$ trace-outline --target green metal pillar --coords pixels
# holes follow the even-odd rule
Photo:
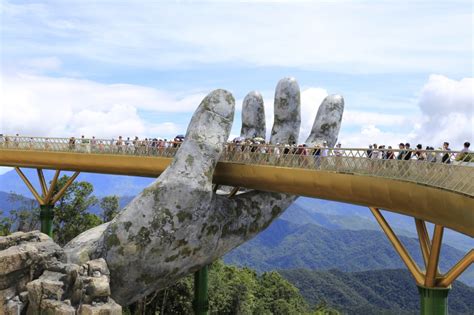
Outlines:
[[[54,206],[52,205],[40,205],[40,216],[41,228],[41,232],[48,235],[48,236],[52,237],[53,226],[54,210]]]
[[[421,286],[418,286],[420,297],[420,315],[444,315],[448,314],[448,295],[450,288],[429,288]]]
[[[193,306],[195,315],[208,315],[209,306],[208,295],[208,266],[204,266],[203,268],[198,271],[194,273],[194,297]]]

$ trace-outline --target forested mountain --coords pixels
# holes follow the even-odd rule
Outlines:
[[[322,226],[329,229],[370,230],[381,231],[368,208],[355,205],[304,197],[300,197],[289,209],[282,214],[282,218],[297,224],[305,224],[310,223]],[[101,197],[109,195],[116,195],[124,198],[124,200],[129,200],[151,183],[155,179],[140,177],[85,173],[81,173],[78,178],[79,181],[86,181],[94,185],[94,195]],[[32,197],[31,193],[15,171],[12,170],[0,176],[0,192],[14,192],[27,197]],[[384,212],[386,218],[397,233],[401,235],[416,237],[416,233],[413,218],[390,212]],[[474,240],[446,228],[444,238],[446,243],[456,248],[467,251],[474,247]],[[36,170],[24,168],[24,173],[32,179],[32,183],[39,189]],[[47,181],[51,179],[54,171],[45,170],[45,176]],[[69,172],[62,172],[66,174],[72,174]]]
[[[345,230],[331,230],[312,224],[298,225],[278,218],[271,226],[251,240],[242,245],[225,256],[224,261],[235,265],[251,267],[259,271],[300,268],[315,270],[336,269],[343,271],[359,271],[383,269],[405,268],[403,263],[384,234],[378,231],[364,230],[357,231]],[[445,271],[456,263],[465,253],[447,245],[443,245],[440,262],[441,270]],[[418,242],[416,239],[401,236],[400,239],[420,266],[423,264]],[[462,279],[468,283],[472,283],[472,279],[464,276]]]
[[[302,295],[311,306],[320,305],[334,306],[339,310],[348,314],[419,314],[419,296],[416,285],[408,271],[400,269],[388,270],[378,270],[359,272],[342,272],[337,270],[321,271],[314,271],[303,269],[296,269],[292,270],[279,270],[280,274],[299,289]],[[474,314],[474,288],[457,281],[453,285],[448,297],[450,314]]]
[[[92,184],[94,187],[94,195],[101,197],[109,195],[128,196],[135,196],[151,183],[155,179],[151,178],[130,176],[114,175],[87,173],[80,173],[76,181],[85,181]],[[8,172],[0,175],[0,191],[7,192],[14,192],[28,197],[32,197],[31,193],[18,175],[14,169]],[[38,191],[41,191],[37,177],[36,169],[22,169],[25,174],[31,181]],[[44,172],[47,183],[51,180],[54,175],[54,171],[46,170]],[[64,171],[60,174],[65,174],[70,176],[73,173]]]

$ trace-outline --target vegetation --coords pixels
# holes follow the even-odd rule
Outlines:
[[[223,258],[226,263],[253,268],[260,272],[278,269],[295,269],[300,268],[314,270],[336,269],[344,271],[357,271],[404,268],[403,263],[383,232],[364,230],[357,231],[343,230],[331,230],[311,224],[297,225],[278,218],[272,225],[253,239],[234,250]],[[443,245],[440,262],[442,270],[446,270],[456,263],[465,253],[447,245]],[[400,239],[417,263],[422,267],[423,261],[417,239],[400,236]]]
[[[297,289],[286,280],[278,272],[268,272],[258,276],[255,270],[226,265],[220,260],[212,264],[209,273],[209,306],[211,314],[283,314],[287,315],[296,314],[311,314],[307,305]],[[55,206],[54,229],[53,233],[56,241],[62,245],[84,231],[95,226],[112,219],[119,211],[119,198],[115,196],[107,196],[100,200],[93,196],[93,185],[87,182],[81,181],[72,184]],[[127,311],[134,314],[191,314],[194,291],[193,275],[181,279],[171,287],[155,293],[131,306]],[[19,230],[26,231],[39,228],[39,211],[36,201],[17,195],[11,195],[11,202],[16,204],[18,209],[10,210],[10,215],[3,217],[0,222],[0,230],[4,235]],[[68,176],[64,176],[59,179],[55,190],[59,191],[68,180]],[[91,213],[90,209],[100,204],[102,211],[101,216]],[[319,308],[313,314],[329,314],[324,306]]]
[[[39,229],[39,209],[38,205],[36,201],[25,197],[15,193],[10,193],[7,198],[8,202],[15,205],[15,209],[11,209],[8,216],[3,216],[3,211],[0,210],[0,236],[7,235],[14,231],[29,231]]]
[[[319,305],[311,311],[297,289],[277,272],[266,272],[259,276],[254,270],[247,268],[241,268],[225,265],[220,259],[211,265],[209,273],[209,313],[222,315],[243,314],[267,315],[318,314],[340,314],[325,305]],[[182,279],[170,288],[152,295],[129,308],[128,313],[163,314],[192,314],[193,286],[193,279],[192,275]]]
[[[100,201],[100,207],[102,210],[102,218],[103,222],[108,222],[112,220],[118,213],[120,209],[119,204],[119,197],[115,195],[111,195],[113,196],[109,196],[103,197]]]
[[[58,244],[63,245],[84,231],[111,220],[119,211],[119,196],[108,196],[104,197],[100,200],[93,195],[94,188],[92,184],[84,181],[76,181],[69,187],[55,205],[54,211],[53,230],[53,237]],[[14,205],[9,214],[5,216],[0,211],[0,235],[6,235],[16,231],[30,231],[40,228],[39,214],[40,210],[36,201],[11,192],[7,197],[9,205]],[[59,191],[69,179],[66,174],[59,179],[55,188],[55,192]],[[90,212],[91,208],[100,204],[102,215],[100,216]]]
[[[300,267],[310,269],[337,268],[344,271],[401,267],[401,262],[382,233],[373,231],[330,230],[310,224],[293,224],[284,220],[278,220],[265,231],[227,256],[225,261],[254,268],[226,265],[220,259],[211,265],[209,275],[210,314],[339,314],[338,310],[344,313],[357,314],[411,314],[419,308],[418,292],[410,275],[405,270],[383,270],[351,273],[339,271],[284,270],[277,272],[268,270]],[[89,182],[74,182],[55,206],[54,232],[57,242],[64,244],[85,230],[112,219],[119,211],[120,205],[125,201],[116,196],[109,196],[99,199],[93,196],[94,188]],[[131,314],[192,314],[193,286],[193,275],[180,279],[174,286],[154,293],[125,310]],[[12,194],[8,198],[10,207],[5,217],[0,210],[0,236],[19,230],[26,231],[39,228],[39,208],[35,200]],[[474,289],[456,281],[449,297],[450,311],[457,314],[468,314],[474,307]],[[445,245],[442,252],[444,263],[451,264],[463,254]],[[402,241],[417,261],[421,262],[417,241],[401,236]],[[64,176],[58,181],[57,192],[69,177]]]
[[[89,213],[88,209],[92,206],[98,203],[98,201],[96,197],[92,195],[93,191],[93,185],[87,182],[81,181],[75,181],[66,191],[64,195],[58,201],[55,206],[54,212],[55,212],[53,224],[54,224],[53,234],[55,241],[62,246],[82,232],[98,225],[102,223],[102,221],[97,215]],[[55,190],[58,191],[63,187],[69,178],[66,174],[59,179]]]
[[[391,270],[377,270],[347,273],[336,270],[322,271],[314,271],[304,269],[280,270],[279,272],[282,276],[298,288],[308,303],[312,306],[323,304],[327,307],[335,306],[344,313],[355,314],[411,314],[415,311],[419,312],[419,295],[415,284],[409,272],[401,269]],[[474,289],[456,280],[449,295],[449,308],[451,314],[471,314],[474,309]]]

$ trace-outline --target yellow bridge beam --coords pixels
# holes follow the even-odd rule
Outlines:
[[[254,165],[225,162],[219,162],[214,173],[214,184],[285,193],[338,201],[370,207],[375,207],[403,214],[447,227],[474,238],[474,197],[465,194],[405,181],[367,175],[300,168],[269,166],[271,165]],[[173,158],[106,154],[89,154],[69,152],[56,152],[1,149],[0,154],[0,165],[18,167],[24,167],[98,173],[153,177],[158,177],[168,166]]]

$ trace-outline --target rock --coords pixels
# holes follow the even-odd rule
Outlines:
[[[35,231],[27,233],[15,233],[6,237],[0,237],[0,256],[3,260],[0,260],[0,314],[25,314],[25,308],[27,315],[46,314],[65,315],[77,313],[77,309],[81,304],[86,306],[85,310],[102,314],[121,314],[121,306],[110,299],[109,270],[104,259],[97,259],[87,262],[82,266],[65,262],[65,256],[61,248],[45,235]],[[89,308],[83,303],[97,303],[97,307]]]
[[[76,314],[76,310],[70,305],[64,302],[58,301],[56,300],[46,299],[42,301],[41,306],[41,310],[39,314],[64,315],[74,315]]]
[[[0,290],[0,310],[2,310],[10,299],[12,299],[17,294],[16,289],[15,287],[11,287],[3,290]]]
[[[84,287],[86,296],[85,299],[88,304],[98,299],[102,300],[102,299],[107,297],[111,295],[109,284],[109,280],[107,276],[102,276],[98,277],[90,277],[84,278]]]
[[[78,312],[78,315],[120,315],[122,314],[122,310],[121,306],[116,303],[111,299],[109,299],[109,302],[103,304],[89,305],[85,305],[85,304],[81,306]]]
[[[5,237],[0,237],[0,290],[15,287],[16,294],[26,290],[26,283],[39,276],[45,269],[50,262],[65,258],[62,249],[56,244],[48,236],[37,231],[31,232],[17,232]]]
[[[21,315],[26,305],[23,301],[22,302],[18,296],[15,296],[14,298],[8,301],[5,307],[5,314],[8,315]]]
[[[20,293],[19,296],[20,300],[24,303],[28,302],[28,292],[26,291],[24,291]]]
[[[94,276],[94,272],[99,272],[98,276],[103,275],[110,275],[109,269],[108,269],[106,261],[102,258],[98,259],[92,260],[86,263],[88,270],[88,275],[90,276]]]
[[[41,302],[43,294],[42,291],[42,287],[41,280],[37,279],[33,281],[32,281],[27,284],[28,296],[29,304],[28,308],[33,310],[35,309],[39,309]]]

